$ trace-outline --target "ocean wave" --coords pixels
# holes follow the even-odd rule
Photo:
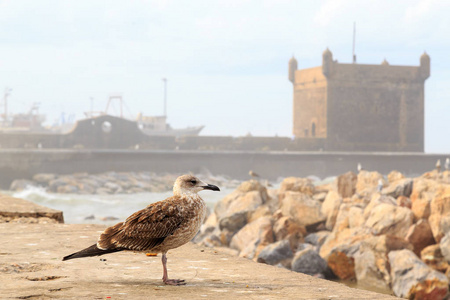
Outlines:
[[[172,192],[155,193],[147,192],[143,193],[127,194],[102,195],[94,194],[66,194],[48,193],[43,187],[29,186],[25,189],[17,192],[5,191],[3,192],[14,197],[24,199],[43,206],[63,211],[65,222],[70,224],[91,223],[111,225],[117,222],[125,220],[128,216],[152,203],[165,199],[172,196]],[[214,207],[215,203],[228,194],[232,192],[232,189],[224,189],[219,193],[210,193],[206,192],[202,193],[202,197],[210,208]]]

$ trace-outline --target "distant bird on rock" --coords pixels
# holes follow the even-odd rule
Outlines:
[[[273,187],[273,185],[268,181],[270,180],[265,180],[265,186],[268,187]]]
[[[440,159],[438,159],[435,166],[437,171],[440,172],[441,170],[441,163]]]
[[[253,178],[251,179],[261,177],[259,175],[252,170],[250,170],[249,173],[249,175]]]
[[[450,158],[446,158],[445,165],[444,163],[445,170],[449,170],[450,166]]]
[[[122,222],[108,228],[101,234],[96,244],[80,251],[64,257],[63,261],[76,258],[96,256],[127,250],[141,252],[162,253],[163,275],[163,282],[168,285],[185,285],[184,280],[174,279],[169,279],[166,264],[167,260],[166,253],[170,250],[181,246],[189,242],[197,233],[206,215],[206,204],[197,193],[206,189],[216,191],[221,191],[217,186],[205,183],[193,175],[183,175],[176,179],[173,189],[174,195],[162,201],[150,204],[146,208],[136,212]]]
[[[382,191],[384,184],[382,179],[379,179],[377,185],[377,191],[380,192]]]
[[[360,172],[362,171],[360,170],[363,170],[361,163],[358,162],[357,167],[358,174]]]

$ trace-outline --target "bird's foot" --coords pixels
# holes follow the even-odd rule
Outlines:
[[[177,279],[167,279],[163,281],[165,283],[163,284],[170,285],[178,286],[181,285],[186,285],[186,284],[185,280]]]

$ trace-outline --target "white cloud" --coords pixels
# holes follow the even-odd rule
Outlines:
[[[431,7],[435,1],[433,0],[421,0],[416,3],[416,4],[406,8],[405,14],[404,17],[404,21],[408,23],[415,23],[419,21],[426,16],[429,15]]]
[[[335,19],[338,16],[348,7],[349,1],[350,0],[329,0],[322,4],[318,11],[315,15],[314,17],[314,21],[319,25],[323,27],[330,25]]]
[[[450,63],[448,56],[450,49],[450,16],[449,5],[439,1],[403,0],[399,1],[381,0],[354,1],[348,0],[318,1],[277,0],[217,1],[70,1],[57,1],[53,0],[31,1],[0,0],[0,87],[8,85],[14,88],[11,98],[14,103],[29,103],[38,98],[42,104],[42,112],[58,115],[61,109],[82,112],[90,105],[89,97],[94,96],[96,105],[105,100],[107,93],[121,90],[131,110],[152,114],[161,114],[162,77],[169,78],[169,119],[177,126],[196,125],[189,116],[196,113],[204,114],[205,133],[241,135],[251,131],[272,136],[276,132],[280,135],[290,136],[292,88],[286,77],[287,62],[294,52],[301,68],[320,65],[322,52],[328,46],[338,61],[351,62],[353,21],[357,26],[357,49],[358,63],[379,63],[386,57],[391,64],[417,65],[422,51],[427,50],[431,57],[432,74],[427,83],[433,90],[427,90],[427,100],[432,106],[448,99],[446,86],[450,86]],[[226,126],[216,121],[222,114],[235,121]],[[439,118],[432,123],[435,128],[447,124]],[[435,139],[432,132],[427,134],[427,141]],[[200,112],[203,107],[210,107],[207,113]],[[429,114],[439,110],[430,109],[425,113]],[[221,108],[212,114],[215,107]]]

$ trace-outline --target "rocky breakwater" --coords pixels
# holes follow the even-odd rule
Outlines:
[[[433,171],[416,178],[406,178],[395,170],[385,177],[376,172],[361,171],[357,175],[351,172],[338,176],[333,183],[315,186],[311,180],[303,178],[285,178],[278,189],[268,189],[256,180],[244,182],[233,192],[216,204],[214,211],[206,220],[194,241],[198,243],[223,250],[259,262],[290,269],[294,271],[324,278],[357,281],[358,286],[370,289],[393,291],[396,296],[414,299],[443,299],[448,298],[450,270],[450,173]]]
[[[39,173],[33,176],[32,180],[20,179],[13,181],[9,190],[19,191],[29,187],[42,187],[48,192],[54,193],[71,194],[128,194],[148,192],[164,192],[169,191],[173,188],[173,183],[180,174],[158,174],[151,172],[104,172],[106,173],[94,174],[83,173],[67,174]],[[221,176],[217,176],[200,174],[199,177],[203,178],[210,183],[226,188],[226,187],[233,188],[237,186],[240,182]]]

